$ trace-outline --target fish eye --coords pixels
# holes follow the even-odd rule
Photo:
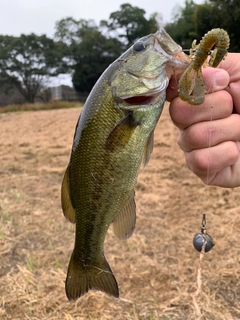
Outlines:
[[[136,42],[133,46],[133,50],[138,52],[143,51],[146,47],[144,43],[145,42],[140,41]]]

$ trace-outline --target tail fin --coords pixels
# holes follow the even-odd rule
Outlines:
[[[69,264],[66,282],[65,287],[67,298],[70,300],[75,300],[77,299],[89,291],[90,289],[102,291],[117,298],[119,295],[118,285],[116,280],[113,274],[107,261],[103,256],[101,261],[95,266],[86,265],[82,265],[78,260],[76,260],[73,253]]]

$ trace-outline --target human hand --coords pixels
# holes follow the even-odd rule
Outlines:
[[[240,91],[240,53],[229,53],[224,61],[223,60],[217,69],[209,68],[203,69],[203,74],[208,93],[204,103],[198,106],[194,106],[182,101],[178,96],[177,85],[178,79],[172,77],[167,92],[167,100],[171,101],[170,106],[170,115],[174,124],[180,129],[180,134],[178,138],[178,143],[184,152],[188,167],[207,184],[225,187],[233,187],[240,186]]]

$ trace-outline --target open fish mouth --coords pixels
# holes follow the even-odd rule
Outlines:
[[[123,99],[127,104],[132,105],[145,105],[149,104],[154,100],[155,96],[135,96],[133,97],[128,98],[124,99]]]
[[[132,95],[120,97],[123,100],[128,104],[131,105],[147,105],[155,102],[164,95],[169,82],[169,80],[167,76],[163,81],[160,82],[160,85],[154,88],[152,88],[147,92],[143,94],[136,95]],[[143,79],[143,83],[146,85],[147,83],[150,84],[151,79]]]

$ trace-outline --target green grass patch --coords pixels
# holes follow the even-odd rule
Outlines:
[[[27,269],[32,272],[33,272],[35,263],[33,257],[29,256],[28,256],[26,260]]]

